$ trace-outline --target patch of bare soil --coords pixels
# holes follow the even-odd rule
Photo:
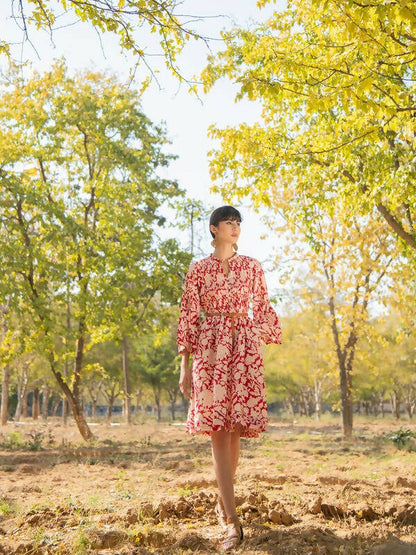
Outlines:
[[[64,428],[55,423],[9,427],[2,431],[0,453],[0,554],[147,554],[218,553],[222,532],[215,514],[216,492],[208,438],[186,436],[182,427],[150,424],[111,427],[103,424],[94,427],[96,442],[87,446],[82,444],[74,427]],[[416,452],[398,448],[384,437],[385,432],[398,428],[396,422],[364,423],[356,427],[356,436],[352,442],[343,442],[337,425],[309,423],[298,424],[276,423],[261,438],[243,441],[241,461],[236,487],[238,509],[245,532],[244,543],[234,552],[242,554],[356,554],[399,555],[416,554]],[[23,440],[36,434],[48,434],[48,444],[30,452]],[[10,434],[14,437],[15,445],[10,442]]]

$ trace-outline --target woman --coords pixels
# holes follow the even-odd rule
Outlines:
[[[181,360],[180,389],[190,400],[186,432],[194,434],[206,434],[211,436],[213,459],[219,494],[216,511],[222,524],[226,527],[226,536],[222,544],[223,550],[230,551],[243,540],[243,532],[237,516],[233,484],[240,452],[240,437],[255,437],[267,427],[267,412],[261,343],[281,343],[281,329],[279,320],[270,304],[262,268],[258,260],[237,254],[237,243],[240,233],[241,214],[230,205],[215,209],[210,218],[210,230],[213,240],[214,252],[208,257],[191,264],[186,277],[181,305],[177,339]],[[247,314],[252,300],[252,318]],[[190,354],[193,358],[192,372],[189,363]],[[201,309],[206,317],[201,321]]]

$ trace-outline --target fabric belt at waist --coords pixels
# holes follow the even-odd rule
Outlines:
[[[247,312],[243,313],[236,313],[224,312],[220,312],[218,313],[208,313],[207,312],[206,317],[221,316],[229,317],[233,318],[238,317],[247,317],[248,315],[248,313]]]
[[[221,312],[219,313],[206,313],[206,317],[213,317],[217,316],[222,317],[227,317],[231,318],[231,331],[234,332],[235,326],[235,319],[239,317],[248,317],[248,313],[237,313],[225,312]]]

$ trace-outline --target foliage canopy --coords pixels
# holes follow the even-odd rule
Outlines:
[[[416,213],[415,159],[416,137],[415,81],[416,77],[416,15],[414,3],[409,1],[391,2],[377,1],[371,2],[341,1],[291,0],[283,11],[275,13],[265,24],[251,29],[235,29],[223,34],[226,47],[217,57],[213,56],[203,74],[205,89],[209,88],[221,77],[226,76],[240,85],[237,99],[244,97],[261,102],[263,123],[224,129],[211,128],[212,135],[221,140],[221,148],[214,153],[212,164],[213,177],[224,180],[223,192],[240,196],[249,195],[257,206],[264,204],[276,206],[276,199],[285,202],[283,189],[315,203],[329,207],[335,195],[347,200],[351,211],[361,214],[378,210],[386,222],[411,250],[416,250],[416,235],[414,224]],[[277,184],[282,186],[271,202],[270,197]]]

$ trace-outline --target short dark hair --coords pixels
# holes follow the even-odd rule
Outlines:
[[[234,220],[242,223],[242,217],[239,211],[233,207],[226,205],[228,206],[223,206],[215,209],[211,214],[209,222],[209,226],[214,225],[216,228],[221,221]],[[211,236],[215,239],[215,236],[210,229]]]

